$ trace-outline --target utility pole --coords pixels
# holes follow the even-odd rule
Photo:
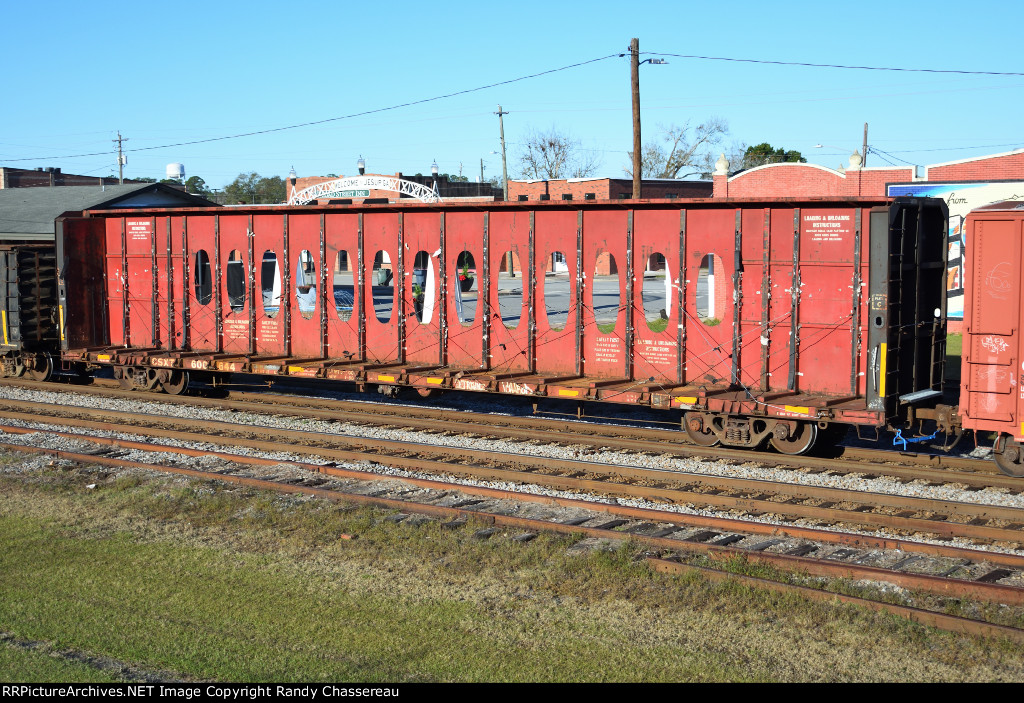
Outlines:
[[[481,156],[480,163],[480,183],[484,183],[484,161],[482,157]]]
[[[866,167],[866,158],[868,150],[868,123],[864,123],[864,128],[862,150],[862,167]]]
[[[510,113],[502,111],[501,105],[499,103],[497,115],[499,116],[499,126],[502,154],[502,170],[503,174],[502,178],[503,182],[503,196],[504,200],[508,201],[508,184],[507,173],[506,150],[503,126],[503,115]]]
[[[117,142],[118,148],[119,184],[123,184],[123,166],[127,162],[122,150],[122,142],[128,140],[127,138],[123,138],[118,130],[117,139],[111,141]]]
[[[631,82],[632,104],[633,136],[633,190],[632,195],[633,199],[641,199],[641,133],[639,87],[639,38],[632,38],[630,45]]]

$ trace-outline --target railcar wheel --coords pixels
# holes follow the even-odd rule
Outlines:
[[[52,377],[53,369],[53,361],[49,354],[44,353],[35,356],[33,368],[28,370],[29,376],[34,380],[42,382],[48,381]]]
[[[696,413],[685,413],[683,420],[683,425],[688,438],[696,445],[704,447],[712,447],[718,444],[720,440],[710,428],[706,427],[703,419],[701,415]]]
[[[185,392],[188,387],[190,379],[188,371],[181,371],[175,370],[170,373],[168,380],[161,382],[161,387],[166,394],[173,395],[179,395]]]
[[[1005,474],[1012,477],[1024,477],[1024,451],[1019,443],[1007,437],[1003,442],[1002,451],[992,453],[998,468]]]
[[[803,455],[809,452],[815,445],[819,436],[817,424],[812,422],[803,422],[798,424],[796,431],[791,434],[787,432],[783,436],[773,435],[770,441],[772,447],[781,453],[789,455]],[[777,429],[786,427],[786,425],[780,424]]]
[[[133,390],[134,386],[131,375],[131,370],[127,367],[122,367],[118,366],[114,368],[114,376],[123,390]]]

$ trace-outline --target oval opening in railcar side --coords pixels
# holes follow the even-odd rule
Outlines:
[[[263,253],[261,261],[261,298],[264,312],[268,318],[275,318],[279,312],[281,291],[281,278],[277,255],[274,251],[268,250]]]

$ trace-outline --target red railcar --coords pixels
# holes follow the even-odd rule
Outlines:
[[[945,336],[945,204],[938,199],[862,199],[704,200],[271,207],[218,209],[84,212],[58,219],[63,362],[69,364],[110,365],[125,386],[181,392],[196,374],[250,373],[334,379],[388,388],[451,389],[644,405],[683,411],[683,426],[694,442],[754,447],[767,440],[784,453],[810,450],[822,431],[841,425],[899,426],[911,406],[933,403],[942,391]]]
[[[959,410],[963,428],[998,433],[993,450],[996,462],[1004,472],[1014,476],[1024,476],[1024,463],[1021,446],[1024,441],[1024,335],[1021,331],[1024,318],[1021,283],[1024,234],[1024,206],[1018,202],[1003,202],[979,208],[968,215],[964,279],[965,299],[961,389]]]

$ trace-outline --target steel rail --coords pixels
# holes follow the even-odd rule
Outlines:
[[[266,451],[289,452],[302,451],[335,460],[382,462],[405,470],[460,474],[479,479],[534,483],[565,490],[618,495],[744,511],[756,515],[770,514],[926,534],[1020,544],[1024,539],[1021,523],[1015,522],[1005,528],[975,523],[992,519],[1024,519],[1024,510],[874,494],[846,490],[778,484],[760,480],[727,478],[524,455],[500,455],[490,451],[335,435],[207,421],[203,422],[204,430],[253,436],[266,432],[307,445],[305,449],[294,444],[196,434],[195,421],[162,416],[145,418],[128,412],[87,408],[57,408],[51,405],[33,402],[2,401],[9,406],[31,408],[33,413],[4,412],[8,416],[28,422],[39,422],[42,416],[56,416],[62,410],[122,419],[129,426],[60,417],[61,423],[110,431],[140,432],[139,422],[149,422],[144,432],[150,435],[245,446]],[[971,517],[966,523],[940,519],[947,516],[914,517],[915,512],[929,512],[943,505],[958,518]],[[619,474],[652,482],[658,485],[617,484],[607,480]],[[883,506],[903,509],[894,515],[866,511],[880,506],[871,504],[873,498]],[[323,447],[327,441],[363,448],[358,450]],[[795,501],[810,499],[829,501],[829,506],[806,505]],[[486,465],[503,459],[517,469],[496,468]],[[784,502],[769,500],[766,496],[772,491],[788,496]],[[457,456],[463,463],[431,458],[437,456]],[[679,488],[667,488],[664,483],[676,480],[684,485]],[[579,478],[587,473],[600,475],[603,479]],[[722,491],[723,486],[742,495],[730,495]],[[846,503],[854,507],[847,509],[830,507]],[[550,470],[563,471],[565,475],[548,475]],[[184,427],[184,430],[168,430],[168,426]],[[690,483],[706,490],[690,490]]]
[[[367,471],[257,457],[241,456],[234,454],[64,432],[55,431],[48,434],[121,448],[177,453],[189,456],[214,456],[227,461],[269,466],[285,463],[334,477],[362,480],[394,480],[424,488],[457,487],[460,492],[471,495],[495,498],[509,498],[521,502],[534,502],[588,510],[639,520],[666,522],[697,528],[707,528],[731,532],[744,532],[755,535],[781,536],[866,549],[889,549],[971,561],[983,561],[1024,571],[1024,554],[985,551],[879,536],[781,524],[632,507],[617,504],[527,493],[463,484],[453,484],[433,479],[389,476]],[[38,431],[30,428],[0,426],[0,430],[12,434],[30,434]],[[26,445],[6,445],[15,450],[26,449]],[[698,545],[695,549],[714,548],[710,545]]]
[[[776,514],[800,518],[895,529],[947,537],[962,537],[999,542],[1019,543],[1024,540],[1024,532],[1014,527],[994,527],[973,522],[994,519],[1024,520],[1024,510],[978,505],[768,482],[764,480],[729,478],[561,459],[397,441],[322,434],[203,420],[203,431],[251,435],[268,434],[306,444],[305,448],[279,442],[256,441],[196,433],[195,420],[162,416],[158,417],[105,409],[66,407],[28,401],[0,401],[0,408],[14,406],[32,409],[30,413],[3,411],[3,415],[27,422],[39,422],[42,416],[58,417],[62,423],[114,431],[139,432],[141,423],[146,421],[145,434],[199,441],[241,444],[265,451],[289,452],[302,451],[337,460],[382,462],[405,470],[460,474],[490,480],[536,483],[563,490],[581,491],[743,510],[755,514]],[[68,418],[61,411],[121,419],[122,425]],[[942,519],[946,514],[922,518],[912,516],[918,512],[931,512],[944,509],[953,516],[971,518],[963,523]],[[659,483],[654,486],[609,481],[617,475]],[[868,507],[898,508],[903,512],[893,515],[866,511]],[[827,500],[828,506],[805,505],[794,500]],[[518,468],[508,469],[487,466],[501,460]],[[361,448],[354,450],[322,446],[329,442]],[[456,456],[468,464],[430,457]],[[772,493],[788,497],[782,502],[766,499]],[[680,488],[664,488],[665,481],[683,483]],[[601,475],[601,479],[577,477],[579,473]],[[854,506],[847,509],[830,506],[846,503]],[[725,494],[723,487],[740,495]],[[168,425],[182,430],[167,430]]]
[[[739,548],[688,542],[669,538],[624,533],[605,528],[576,525],[366,495],[338,490],[291,484],[272,480],[44,448],[3,443],[0,449],[45,455],[80,463],[139,468],[267,490],[308,495],[334,501],[346,501],[389,509],[395,509],[433,516],[470,518],[488,524],[616,540],[628,538],[650,546],[710,556],[721,559],[741,555],[800,572],[844,578],[872,578],[891,581],[898,578],[900,585],[943,595],[968,596],[1017,605],[1024,603],[1024,590],[996,584],[969,582],[917,574],[899,573],[870,567],[830,564],[802,557],[782,555],[751,554]],[[796,592],[810,598],[852,603],[875,610],[884,610],[920,623],[956,632],[992,637],[1004,637],[1024,643],[1024,630],[915,608],[910,608],[798,586],[699,567],[693,567],[669,560],[648,558],[655,571],[679,573],[682,569],[696,569],[714,579],[734,579],[753,587]],[[107,444],[161,453],[178,453],[194,456],[214,456],[240,464],[279,465],[279,461],[143,443],[108,440]],[[379,480],[378,474],[292,463],[302,468],[334,476]],[[461,486],[426,480],[388,477],[398,482],[444,490],[462,490]],[[521,495],[495,489],[485,489],[490,496],[518,500]],[[97,438],[79,435],[80,439],[94,442]]]
[[[923,625],[957,633],[997,638],[1005,638],[1018,643],[1024,643],[1024,629],[984,622],[907,606],[903,606],[776,581],[660,559],[648,558],[648,564],[657,572],[670,574],[697,573],[714,582],[737,582],[751,588],[796,594],[808,599],[827,602],[838,602],[855,605],[877,611],[884,611],[916,622]]]
[[[308,431],[261,427],[216,421],[203,421],[204,428],[235,433],[269,433],[307,443],[334,443],[362,447],[361,452],[341,456],[347,460],[368,460],[367,452],[382,452],[372,460],[386,456],[389,462],[403,461],[402,468],[408,468],[408,452],[420,455],[412,458],[421,461],[432,455],[459,455],[472,462],[502,462],[520,467],[512,472],[490,469],[500,480],[536,480],[530,477],[541,475],[552,485],[571,490],[591,490],[628,496],[689,501],[701,501],[726,507],[765,512],[788,512],[805,518],[833,519],[843,513],[848,521],[893,526],[876,515],[853,509],[840,511],[831,508],[778,502],[757,496],[768,493],[787,496],[787,500],[820,500],[836,504],[843,503],[936,514],[915,523],[909,521],[901,527],[944,534],[935,515],[967,518],[971,520],[1000,520],[1024,523],[1024,510],[978,503],[969,503],[770,481],[693,473],[677,470],[636,467],[573,459],[562,459],[396,440],[339,435],[314,434]],[[192,433],[195,421],[106,409],[51,405],[34,401],[13,401],[0,399],[0,413],[26,421],[32,421],[43,415],[80,410],[88,415],[118,418],[123,422],[149,420],[148,432],[168,426],[184,426]],[[676,482],[684,486],[670,491],[659,485],[651,486],[574,477],[581,472],[655,483]],[[979,530],[969,535],[985,539],[1024,540],[1024,530],[1001,530],[997,533],[978,525]],[[2,411],[7,408],[20,406],[34,411],[28,415]],[[743,494],[736,496],[709,493],[723,488]],[[690,483],[707,490],[685,490]],[[447,470],[468,470],[468,466],[454,466]],[[546,475],[553,471],[561,471],[569,475]]]
[[[317,398],[317,407],[310,407],[308,398],[292,398],[269,393],[231,392],[231,400],[171,395],[74,385],[73,391],[104,397],[144,399],[153,402],[262,413],[285,413],[296,416],[357,423],[394,424],[411,429],[473,433],[516,440],[536,440],[565,443],[570,433],[572,443],[604,448],[687,457],[724,459],[743,462],[753,462],[777,468],[811,469],[816,472],[831,471],[893,477],[905,481],[923,480],[931,482],[959,483],[976,488],[998,487],[1017,492],[1024,491],[1024,480],[1003,475],[990,460],[841,446],[841,456],[836,458],[798,456],[723,447],[704,448],[688,443],[682,431],[630,427],[527,416],[514,416],[368,402]],[[53,384],[7,379],[1,383],[27,388],[54,391]],[[908,462],[903,467],[892,462]],[[100,384],[108,379],[95,379]]]

